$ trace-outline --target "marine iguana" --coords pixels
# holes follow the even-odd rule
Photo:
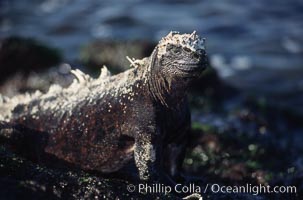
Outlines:
[[[162,38],[150,56],[141,60],[130,60],[133,68],[112,77],[104,67],[99,78],[94,79],[78,70],[72,71],[76,78],[68,88],[62,88],[57,85],[52,85],[48,92],[44,94],[38,91],[32,94],[19,95],[12,98],[0,97],[0,130],[13,128],[22,133],[26,133],[30,135],[39,135],[42,139],[35,139],[32,144],[41,142],[39,150],[87,170],[94,170],[104,173],[116,172],[134,162],[137,175],[141,180],[151,180],[159,178],[159,173],[163,172],[171,177],[176,177],[180,171],[190,126],[190,114],[186,96],[186,92],[191,81],[197,79],[208,64],[207,56],[205,51],[204,42],[195,32],[191,34],[181,34],[177,32],[170,32],[166,37]]]

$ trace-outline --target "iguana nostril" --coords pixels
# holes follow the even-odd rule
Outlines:
[[[201,56],[197,53],[194,53],[193,56],[194,59],[199,59],[200,57]]]
[[[205,55],[206,54],[205,50],[201,49],[197,49],[196,52],[197,54],[201,55]]]
[[[206,53],[207,52],[203,49],[198,49],[193,53],[192,58],[199,60],[197,59],[202,59],[202,58],[207,56]]]

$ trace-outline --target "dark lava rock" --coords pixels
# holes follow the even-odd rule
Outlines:
[[[65,87],[70,84],[73,77],[69,74],[70,66],[66,64],[57,65],[61,62],[62,58],[58,50],[47,46],[34,39],[17,37],[10,37],[0,41],[0,94],[11,97],[17,94],[39,90],[45,92],[47,91],[50,85],[55,83]]]
[[[253,185],[288,186],[296,186],[296,192],[290,193],[265,193],[255,196],[256,199],[300,199],[303,194],[303,165],[302,156],[303,150],[302,146],[303,128],[302,122],[303,116],[284,109],[277,106],[272,101],[262,98],[246,97],[233,99],[231,104],[224,103],[223,109],[214,111],[212,110],[207,113],[196,109],[192,116],[193,123],[192,125],[191,146],[188,147],[188,153],[184,162],[184,169],[186,173],[198,177],[202,177],[210,182],[214,182],[221,185],[244,185],[248,183]]]
[[[11,151],[5,145],[1,144],[0,149],[0,199],[112,199],[116,200],[121,199],[179,199],[173,195],[155,194],[141,194],[137,192],[133,192],[131,193],[127,191],[127,185],[131,183],[135,185],[137,184],[126,180],[111,178],[104,178],[79,170],[70,169],[65,167],[60,168],[56,167],[51,168],[42,164],[37,164],[15,154]]]
[[[204,194],[184,194],[180,195],[156,193],[146,193],[130,192],[126,189],[129,184],[138,185],[138,182],[134,182],[127,180],[115,178],[107,178],[91,173],[62,166],[63,167],[52,167],[39,163],[35,163],[29,160],[19,156],[12,152],[3,142],[0,146],[0,199],[10,200],[21,199],[111,199],[115,200],[124,199],[145,199],[149,200],[160,199],[186,199],[201,200],[198,198],[202,196],[204,200],[208,199],[213,200],[228,199],[245,200],[266,199],[261,196],[257,197],[250,194],[223,194],[221,193],[213,194],[209,191]]]
[[[238,95],[239,91],[226,83],[219,77],[217,72],[213,67],[209,67],[202,75],[199,79],[194,81],[191,86],[189,92],[189,102],[194,108],[203,109],[204,111],[209,110],[215,111],[221,109],[222,105],[225,101]]]
[[[3,39],[0,43],[0,83],[2,83],[6,80],[13,74],[17,72],[21,72],[26,74],[33,71],[40,71],[55,65],[59,63],[62,59],[60,53],[55,48],[48,47],[33,39],[29,39],[17,37],[8,37],[10,38]]]

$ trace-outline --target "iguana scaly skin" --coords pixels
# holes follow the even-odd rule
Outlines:
[[[191,34],[180,34],[176,32],[171,32],[158,43],[150,57],[139,60],[130,60],[133,68],[112,77],[104,67],[99,78],[94,79],[78,70],[72,71],[76,78],[68,88],[62,88],[57,85],[51,86],[47,94],[38,93],[21,95],[10,98],[0,97],[0,117],[2,130],[11,128],[29,136],[37,135],[44,138],[36,141],[42,141],[39,150],[87,170],[94,170],[106,173],[115,172],[135,162],[135,170],[141,180],[146,180],[159,177],[159,173],[163,171],[173,177],[178,175],[183,159],[190,123],[190,115],[186,98],[186,91],[191,81],[199,77],[208,64],[203,41],[195,32]]]

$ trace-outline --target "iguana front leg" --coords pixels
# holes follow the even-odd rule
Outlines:
[[[154,137],[149,134],[147,134],[141,133],[143,134],[138,134],[135,139],[135,144],[134,155],[135,163],[139,173],[139,176],[140,180],[149,180],[156,176],[158,168],[158,163],[159,158],[157,158],[157,154],[159,154],[159,150],[156,146],[156,141]]]

